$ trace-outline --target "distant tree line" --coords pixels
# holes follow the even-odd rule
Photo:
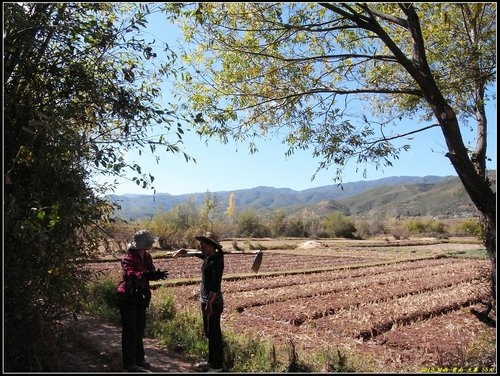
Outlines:
[[[173,249],[184,246],[195,247],[194,235],[206,231],[215,231],[223,238],[276,238],[293,237],[319,239],[318,238],[366,239],[379,236],[389,237],[393,239],[404,239],[413,236],[432,236],[440,238],[451,236],[474,236],[480,239],[482,235],[482,228],[477,218],[469,218],[445,222],[434,218],[365,218],[350,216],[337,211],[321,216],[311,210],[305,209],[298,214],[287,214],[282,208],[266,214],[247,208],[239,212],[230,198],[229,209],[224,214],[216,204],[216,195],[207,193],[204,207],[197,207],[193,201],[179,204],[169,211],[160,211],[150,218],[127,222],[121,221],[108,225],[107,232],[114,234],[129,234],[139,228],[147,228],[159,237],[160,248]]]

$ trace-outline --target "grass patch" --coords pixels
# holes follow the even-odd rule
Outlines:
[[[474,249],[470,250],[465,250],[461,251],[449,252],[447,253],[450,257],[459,258],[482,259],[486,259],[489,258],[488,253],[486,249]]]
[[[224,358],[225,367],[228,371],[235,372],[282,372],[285,366],[279,361],[276,348],[272,345],[259,339],[244,336],[226,331],[224,333]]]
[[[268,247],[263,245],[260,243],[252,244],[254,243],[248,242],[247,241],[248,249],[251,250],[266,250],[270,249]]]
[[[197,359],[202,360],[206,359],[208,352],[208,344],[203,332],[203,323],[200,313],[197,311],[184,310],[176,313],[174,317],[169,320],[165,321],[152,320],[149,325],[150,329],[149,332],[154,338],[158,338],[162,344],[173,350],[185,352]]]
[[[355,370],[351,368],[348,364],[347,356],[339,349],[331,348],[327,348],[322,350],[315,355],[315,359],[321,371],[330,373],[331,372],[354,372]]]
[[[90,282],[86,285],[85,291],[85,295],[80,303],[81,308],[86,312],[93,316],[99,317],[115,324],[121,324],[121,322],[116,291],[117,285],[116,277],[107,276]]]

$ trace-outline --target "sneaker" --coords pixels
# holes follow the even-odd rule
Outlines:
[[[210,368],[210,363],[205,361],[197,363],[195,365],[196,368]]]
[[[216,373],[223,372],[223,368],[209,368],[208,373]]]
[[[137,367],[138,366],[145,369],[149,369],[151,366],[152,365],[148,362],[144,361],[137,363]]]

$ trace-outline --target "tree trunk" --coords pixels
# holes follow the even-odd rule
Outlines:
[[[481,220],[484,230],[484,243],[489,255],[491,263],[492,268],[491,273],[491,306],[489,307],[496,309],[496,225],[495,221],[491,221],[489,217],[482,215]]]
[[[491,274],[491,306],[496,308],[496,194],[491,188],[491,183],[487,175],[477,171],[468,155],[467,149],[465,148],[454,111],[447,105],[437,107],[436,115],[439,120],[443,134],[447,143],[449,152],[447,154],[471,200],[479,211],[481,223],[484,231],[484,244],[490,258],[492,267]]]

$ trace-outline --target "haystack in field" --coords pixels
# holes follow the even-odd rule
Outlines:
[[[318,241],[314,241],[310,240],[312,241],[307,241],[303,243],[300,243],[297,247],[297,249],[311,249],[322,248],[326,248],[329,246],[326,244]]]

